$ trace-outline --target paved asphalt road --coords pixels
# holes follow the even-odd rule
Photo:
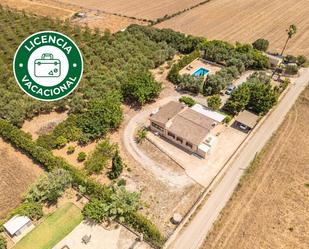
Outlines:
[[[202,245],[203,241],[219,214],[230,198],[242,175],[245,168],[247,168],[254,157],[263,147],[280,125],[284,119],[284,118],[302,91],[307,86],[309,79],[309,68],[303,72],[301,76],[282,99],[281,101],[265,121],[255,132],[249,141],[236,158],[236,159],[231,162],[228,169],[223,178],[216,188],[212,190],[212,193],[208,199],[199,210],[189,224],[187,224],[179,234],[169,248],[172,249],[197,249]]]

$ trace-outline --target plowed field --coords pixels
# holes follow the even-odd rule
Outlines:
[[[286,39],[286,35],[285,30],[292,24],[296,24],[298,28],[298,32],[295,37],[291,40],[287,50],[288,53],[309,55],[309,4],[308,0],[258,0],[211,0],[210,2],[193,9],[157,25],[160,28],[171,28],[186,33],[201,36],[205,36],[210,39],[215,39],[226,40],[232,42],[238,41],[243,42],[252,42],[259,38],[267,38],[271,43],[270,49],[275,51],[280,52]]]

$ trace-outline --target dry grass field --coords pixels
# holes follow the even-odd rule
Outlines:
[[[142,19],[153,20],[162,17],[166,15],[172,14],[190,7],[203,1],[204,0],[159,0],[155,1],[151,0],[96,0],[90,0],[86,1],[82,0],[56,0],[59,2],[67,3],[82,7],[87,9],[104,11],[110,13],[115,13],[128,16]]]
[[[257,39],[263,37],[267,39],[271,42],[270,50],[280,52],[284,44],[286,37],[285,30],[292,24],[296,24],[298,28],[298,34],[291,41],[286,53],[301,54],[309,55],[309,4],[308,0],[262,0],[258,1],[254,0],[211,0],[210,2],[200,6],[157,25],[160,28],[171,28],[186,33],[201,36],[205,36],[210,39],[218,39],[233,42],[237,41],[244,42],[252,42]]]
[[[19,204],[21,200],[23,195],[28,188],[44,171],[30,159],[25,155],[18,151],[17,151],[9,144],[0,139],[0,220],[5,217],[8,212]]]
[[[108,13],[101,10],[101,8],[94,9],[84,8],[82,6],[87,6],[88,1],[85,1],[83,5],[80,6],[69,1],[65,2],[66,1],[42,0],[1,0],[0,3],[1,5],[16,9],[27,13],[31,13],[42,16],[46,16],[63,20],[70,18],[77,12],[83,12],[87,15],[83,18],[79,18],[71,19],[73,24],[84,26],[86,25],[91,28],[98,28],[102,31],[108,29],[112,32],[116,32],[125,28],[132,24],[146,25],[149,23],[140,20],[129,18]]]
[[[224,249],[252,249],[267,248],[271,249],[284,248],[294,248],[303,249],[308,248],[309,242],[309,235],[308,231],[309,223],[309,163],[309,129],[308,125],[309,121],[309,88],[308,86],[287,116],[283,124],[248,171],[237,190],[223,211],[220,218],[206,240],[203,247],[205,249],[217,248]]]

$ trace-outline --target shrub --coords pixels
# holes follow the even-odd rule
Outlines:
[[[137,143],[139,143],[146,139],[147,135],[147,129],[143,127],[139,129],[137,133],[136,139],[137,141]]]
[[[126,223],[131,227],[143,233],[144,235],[145,240],[150,241],[155,247],[156,248],[161,248],[163,245],[166,239],[162,236],[160,232],[153,223],[140,214],[135,212],[136,213],[128,213],[125,218]]]
[[[22,216],[26,216],[30,218],[32,220],[37,220],[44,216],[43,215],[42,204],[38,202],[30,201],[25,201],[14,210],[11,214],[13,216],[17,214],[21,215]]]
[[[26,199],[31,202],[44,202],[46,201],[52,203],[56,202],[58,198],[62,196],[65,190],[69,187],[72,182],[72,178],[69,172],[63,169],[56,169],[39,179],[37,183],[34,184],[30,189],[27,194]]]
[[[264,39],[261,38],[257,40],[252,44],[255,49],[266,52],[269,46],[269,41],[265,39]]]
[[[298,55],[300,56],[297,56],[297,65],[300,66],[305,66],[307,62],[308,62],[306,57],[302,55]]]
[[[193,98],[186,96],[182,96],[179,100],[179,102],[181,102],[185,104],[190,107],[191,107],[196,104],[196,102]]]
[[[296,75],[298,73],[298,69],[299,70],[297,65],[287,65],[285,68],[285,73],[291,75]]]
[[[96,145],[96,147],[94,151],[88,158],[85,163],[85,167],[86,171],[90,174],[93,173],[97,173],[101,172],[103,168],[105,168],[108,162],[112,157],[114,153],[115,149],[115,145],[114,144],[110,144],[108,140],[104,140]]]
[[[123,164],[122,159],[119,154],[119,152],[117,149],[114,156],[113,155],[112,164],[112,169],[109,173],[108,175],[111,180],[115,179],[119,177],[123,170]]]
[[[208,107],[212,109],[213,110],[218,110],[220,108],[222,101],[221,103],[221,99],[219,95],[215,95],[208,97],[207,101]]]
[[[126,180],[124,179],[120,179],[117,183],[118,186],[125,186],[126,184]]]
[[[5,237],[0,234],[0,249],[6,249],[7,247],[7,242],[5,238]]]
[[[109,199],[104,199],[92,198],[89,203],[85,205],[82,212],[85,218],[95,221],[99,223],[103,221],[104,219],[108,217],[112,219],[117,219],[122,222],[126,219],[124,218],[128,213],[135,212],[140,208],[140,194],[135,192],[131,193],[131,192],[126,191],[124,187],[115,186],[111,195]]]
[[[78,155],[77,159],[80,163],[81,162],[85,160],[87,156],[85,152],[79,152]]]
[[[73,154],[75,151],[75,147],[73,146],[69,146],[67,149],[67,154]]]
[[[228,115],[227,114],[223,121],[224,123],[229,124],[232,119],[232,116]]]
[[[63,136],[59,136],[56,140],[56,148],[59,149],[63,148],[67,143],[69,141]]]
[[[82,211],[83,216],[88,219],[89,219],[98,223],[101,223],[108,215],[107,210],[108,208],[106,203],[96,198],[92,198],[84,207]]]

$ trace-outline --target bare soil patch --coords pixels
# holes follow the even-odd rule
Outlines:
[[[218,248],[241,249],[246,248],[250,249],[259,248],[307,248],[309,243],[308,226],[309,228],[309,212],[308,207],[309,199],[308,188],[309,170],[308,166],[309,156],[309,130],[308,128],[309,116],[305,114],[309,112],[309,90],[308,86],[287,116],[283,124],[260,155],[258,160],[251,166],[231,199],[223,211],[220,218],[217,222],[204,243],[204,248]]]
[[[25,155],[15,149],[9,144],[4,141],[0,137],[0,219],[4,218],[7,214],[21,202],[23,195],[31,184],[35,182],[35,181],[44,171],[30,159]]]
[[[193,9],[182,14],[157,25],[160,28],[171,28],[186,33],[201,36],[205,36],[210,39],[218,39],[233,42],[237,41],[244,42],[252,42],[259,38],[267,38],[270,42],[270,50],[280,52],[283,46],[287,36],[285,30],[292,24],[296,24],[298,28],[298,32],[288,45],[287,53],[309,55],[309,17],[309,5],[307,0],[301,0],[297,1],[289,0],[275,0],[271,1],[265,0],[258,1],[252,0],[243,1],[239,0],[211,0],[210,2]]]
[[[68,115],[67,112],[60,113],[54,112],[52,112],[48,114],[42,114],[33,118],[33,119],[25,121],[22,127],[22,130],[31,134],[33,139],[37,139],[40,135],[46,134],[52,131],[57,125],[58,124],[66,119]]]

